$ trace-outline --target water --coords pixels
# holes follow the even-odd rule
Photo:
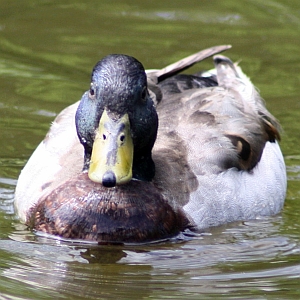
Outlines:
[[[300,101],[298,97],[300,93],[299,35],[300,31],[300,4],[299,0],[181,1],[76,1],[50,1],[46,0],[0,1],[0,203],[0,299],[201,299],[299,299],[300,255],[300,141]],[[146,68],[159,68],[201,49],[220,44],[230,44],[234,47],[226,53],[234,60],[241,60],[241,66],[260,90],[270,110],[281,122],[283,129],[281,146],[286,160],[288,176],[288,191],[284,209],[279,215],[263,219],[231,224],[208,230],[203,234],[157,244],[130,246],[98,246],[67,243],[33,235],[15,218],[13,206],[14,190],[19,172],[32,152],[44,136],[55,115],[66,106],[78,100],[89,85],[90,71],[97,60],[110,53],[124,53],[134,56],[144,63]],[[211,60],[202,63],[201,68],[211,68]]]

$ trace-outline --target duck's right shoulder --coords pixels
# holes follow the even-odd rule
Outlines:
[[[54,120],[44,140],[40,143],[31,156],[20,174],[16,188],[15,195],[15,205],[22,219],[25,220],[28,210],[39,201],[39,199],[53,189],[63,181],[67,180],[82,170],[83,149],[77,137],[75,123],[75,115],[78,104],[78,102],[63,110]]]

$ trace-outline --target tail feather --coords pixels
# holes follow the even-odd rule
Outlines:
[[[220,55],[216,55],[214,58],[215,67],[217,72],[218,85],[227,88],[234,90],[239,94],[245,103],[247,103],[244,108],[246,109],[248,104],[254,112],[260,115],[266,133],[268,137],[269,141],[273,142],[276,140],[280,140],[280,133],[279,133],[281,129],[279,123],[273,115],[269,113],[265,106],[264,100],[260,96],[257,90],[248,77],[243,73],[241,69],[238,65],[233,63],[230,59],[224,56]]]
[[[148,79],[149,79],[154,83],[156,84],[169,77],[177,74],[185,70],[195,64],[207,58],[216,54],[224,51],[231,48],[231,46],[229,45],[220,45],[222,46],[217,46],[206,49],[203,50],[187,57],[176,62],[160,70],[154,70],[151,72],[147,72]]]

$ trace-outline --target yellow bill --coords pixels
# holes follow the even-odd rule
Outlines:
[[[116,120],[112,119],[108,114],[106,110],[104,110],[99,122],[99,126],[97,130],[93,146],[89,170],[88,175],[91,180],[95,182],[100,183],[107,187],[112,187],[119,184],[123,184],[129,182],[132,178],[133,150],[133,143],[130,130],[130,124],[128,114],[125,114]]]

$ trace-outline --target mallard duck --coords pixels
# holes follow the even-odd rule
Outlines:
[[[267,110],[258,92],[239,67],[228,58],[219,54],[231,46],[218,46],[201,51],[163,69],[145,71],[141,63],[134,58],[126,55],[109,55],[97,63],[92,72],[90,87],[80,101],[66,108],[57,116],[45,138],[36,149],[20,174],[15,193],[15,206],[21,220],[33,230],[60,237],[99,242],[146,242],[170,238],[185,230],[199,230],[238,220],[247,220],[278,213],[283,205],[286,192],[286,172],[283,157],[278,143],[280,126],[277,121]],[[214,69],[209,72],[188,75],[179,73],[199,61],[214,54]]]

